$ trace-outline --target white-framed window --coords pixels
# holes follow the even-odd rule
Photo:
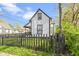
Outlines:
[[[38,13],[38,20],[41,20],[42,18],[42,13]]]
[[[43,32],[43,25],[37,25],[37,34],[42,34]]]

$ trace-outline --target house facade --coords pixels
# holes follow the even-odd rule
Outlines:
[[[0,25],[0,34],[6,33],[5,32],[5,28],[4,27]]]
[[[50,28],[50,23],[52,23],[52,18],[50,17],[40,9],[38,9],[34,15],[32,17],[29,22],[29,23],[24,26],[25,28],[29,28],[30,31],[28,31],[32,33],[30,34],[35,35],[33,34],[38,35],[44,35],[44,34],[48,36],[50,35],[50,31],[51,27]]]

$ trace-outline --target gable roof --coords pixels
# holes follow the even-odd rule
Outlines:
[[[50,17],[44,12],[39,8],[36,12],[32,17],[30,20],[36,15],[38,11],[40,11],[44,13],[48,18],[52,18]]]
[[[28,23],[24,26],[25,28],[27,24],[28,25],[36,14],[37,14],[38,11],[41,11],[43,13],[51,20],[53,18],[50,17],[44,12],[39,8],[36,12],[31,18],[29,21],[29,23]]]

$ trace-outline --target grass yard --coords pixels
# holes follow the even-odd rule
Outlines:
[[[49,41],[51,40],[48,38],[22,38],[22,41],[21,38],[4,38],[3,41],[3,45],[10,46],[17,46],[29,48],[42,50],[45,51],[49,51],[50,43]],[[0,45],[2,45],[2,39],[0,39]]]
[[[0,52],[7,53],[17,56],[47,56],[51,55],[51,53],[39,51],[36,51],[31,49],[27,49],[22,47],[18,47],[6,46],[0,46]]]
[[[26,37],[21,38],[17,36],[13,36],[15,37],[4,37],[2,41],[2,38],[0,38],[0,52],[6,53],[18,56],[47,56],[52,55],[50,54],[54,52],[50,52],[50,48],[49,50],[50,46],[50,38],[44,37],[40,37],[36,38],[38,37],[34,38],[35,37],[25,38]],[[2,45],[3,42],[3,47]]]

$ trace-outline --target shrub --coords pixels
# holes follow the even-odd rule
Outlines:
[[[62,22],[62,25],[64,30],[65,38],[65,42],[69,50],[69,52],[70,50],[72,54],[75,55],[79,55],[79,28],[75,29],[77,28],[75,27],[74,26],[72,23],[66,22]]]

